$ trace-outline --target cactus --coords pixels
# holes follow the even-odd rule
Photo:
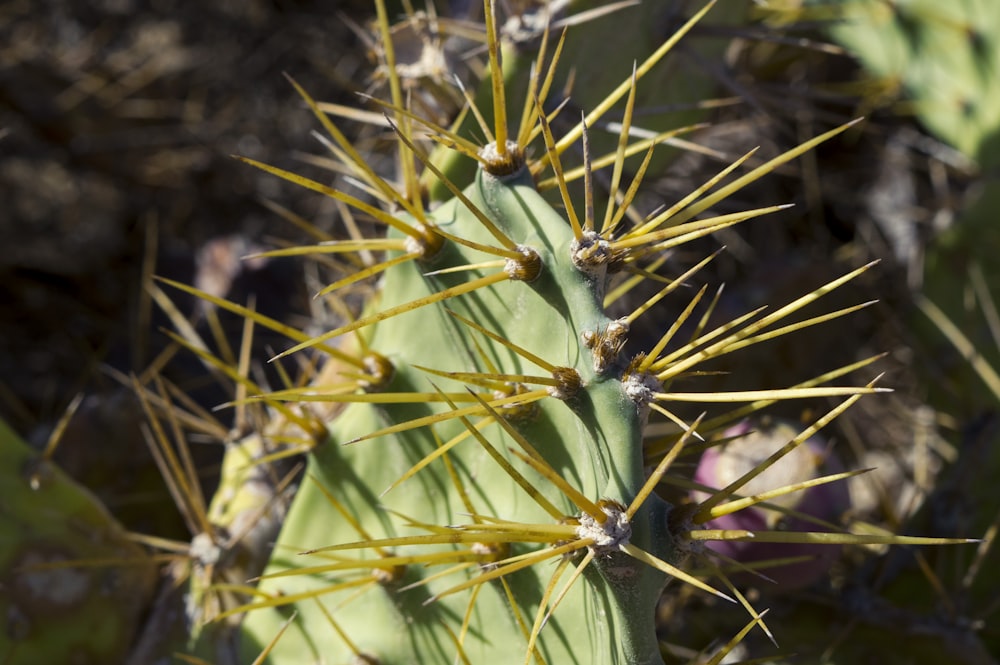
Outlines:
[[[600,110],[627,96],[623,139],[614,154],[611,205],[595,211],[591,169],[583,168],[584,203],[573,201],[560,155],[571,142],[581,138],[589,167],[587,126],[600,118],[595,112],[557,142],[543,109],[551,64],[541,51],[517,133],[508,133],[504,85],[497,74],[492,81],[494,124],[479,127],[490,142],[483,147],[437,127],[438,140],[479,163],[475,181],[463,189],[453,183],[417,143],[412,119],[395,84],[388,122],[401,144],[404,194],[378,177],[301,88],[346,167],[397,212],[389,213],[313,180],[250,160],[257,167],[353,206],[389,228],[385,238],[274,251],[271,256],[382,250],[388,258],[360,272],[382,275],[378,293],[360,316],[316,337],[287,329],[297,344],[276,357],[315,351],[330,363],[310,385],[247,398],[268,403],[347,404],[320,429],[304,477],[265,572],[245,603],[225,609],[218,618],[243,616],[236,649],[241,661],[263,651],[272,662],[466,662],[661,663],[654,618],[661,590],[671,578],[748,608],[753,626],[763,618],[731,584],[724,592],[679,567],[690,555],[704,561],[706,540],[801,542],[933,542],[928,539],[822,533],[722,531],[698,525],[765,500],[731,498],[753,477],[802,444],[862,395],[881,389],[825,385],[853,368],[843,368],[793,388],[717,394],[675,391],[673,387],[717,356],[850,313],[856,306],[782,327],[776,325],[871,267],[866,265],[765,316],[755,312],[709,330],[704,319],[688,342],[673,341],[706,292],[701,288],[656,344],[638,355],[624,352],[630,324],[687,282],[715,256],[697,262],[624,317],[611,318],[606,311],[658,253],[781,207],[699,219],[699,215],[739,188],[847,128],[836,128],[719,187],[742,160],[676,206],[656,216],[625,222],[646,161],[626,191],[622,184],[634,98],[642,76],[703,15],[705,7],[615,90]],[[777,399],[840,396],[845,400],[738,480],[698,504],[672,505],[654,491],[679,453],[692,442]],[[420,164],[452,194],[449,202],[424,211],[415,172]],[[688,401],[715,403],[746,402],[745,407],[692,420],[677,407]],[[539,193],[537,184],[548,167],[564,213]],[[492,71],[501,72],[495,30],[488,20]],[[269,326],[276,324],[216,298],[214,303]],[[329,295],[357,280],[354,275],[323,291]],[[651,413],[658,419],[658,435],[646,433]],[[201,648],[218,655],[213,632]],[[777,488],[771,498],[799,488]]]
[[[862,395],[880,388],[826,386],[849,367],[789,389],[713,394],[673,389],[714,357],[852,312],[856,307],[778,327],[783,320],[871,267],[866,265],[765,316],[757,311],[712,329],[701,323],[687,342],[673,341],[706,292],[701,288],[656,344],[641,354],[625,353],[629,327],[661,299],[673,295],[715,256],[697,262],[624,317],[611,318],[606,311],[661,252],[781,207],[707,218],[697,217],[737,189],[847,128],[839,127],[719,186],[742,160],[676,206],[655,216],[625,221],[647,160],[627,190],[622,184],[634,98],[642,77],[707,10],[707,6],[617,87],[601,111],[627,96],[623,138],[614,154],[611,205],[595,211],[591,169],[583,169],[584,203],[573,201],[560,155],[573,140],[582,139],[589,167],[587,126],[600,119],[594,112],[557,142],[543,108],[551,63],[541,51],[516,134],[508,131],[503,81],[493,76],[494,123],[480,128],[490,142],[482,147],[437,127],[438,139],[479,163],[475,181],[463,190],[451,182],[417,142],[415,124],[394,81],[387,119],[401,146],[403,194],[375,174],[304,90],[299,90],[326,129],[341,161],[393,212],[388,212],[313,180],[250,159],[246,162],[357,208],[388,228],[386,237],[275,251],[270,256],[384,251],[387,258],[323,290],[334,298],[363,276],[382,275],[378,293],[360,316],[316,337],[279,325],[230,302],[208,298],[217,305],[284,331],[297,343],[274,360],[311,352],[328,363],[306,387],[250,395],[242,403],[266,403],[313,436],[306,473],[257,587],[216,584],[213,589],[246,594],[246,601],[223,607],[213,618],[243,617],[233,645],[214,629],[200,634],[200,652],[214,659],[234,648],[241,663],[263,652],[273,662],[462,662],[661,663],[654,615],[662,588],[671,578],[748,607],[753,625],[763,620],[733,585],[722,591],[679,567],[691,555],[704,560],[706,540],[805,542],[927,542],[931,540],[837,534],[727,531],[699,527],[707,521],[765,500],[731,498],[756,475],[807,440]],[[696,440],[777,399],[842,396],[841,403],[740,479],[695,505],[672,505],[655,491],[678,455]],[[450,201],[425,211],[416,176],[420,164],[452,193]],[[743,408],[691,419],[680,407],[687,402],[745,403]],[[565,212],[559,212],[537,189],[547,167]],[[489,21],[491,71],[501,72],[494,25]],[[329,418],[308,406],[347,405]],[[656,436],[646,430],[652,413],[658,419]]]

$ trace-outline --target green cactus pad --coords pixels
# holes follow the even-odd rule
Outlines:
[[[95,497],[27,446],[4,423],[0,422],[0,522],[4,534],[0,538],[0,611],[6,626],[0,634],[0,660],[11,665],[30,665],[40,663],[117,663],[127,652],[139,622],[141,612],[152,591],[157,571],[141,547],[132,542]]]
[[[510,280],[378,323],[368,342],[373,349],[382,350],[397,370],[385,392],[460,393],[465,385],[415,368],[421,366],[445,372],[488,372],[511,375],[547,373],[502,345],[472,329],[448,311],[470,318],[554,365],[576,369],[584,384],[582,391],[565,401],[547,397],[537,402],[534,414],[511,420],[551,467],[587,497],[629,503],[644,483],[640,416],[616,376],[596,376],[590,352],[581,342],[584,331],[602,331],[610,322],[602,310],[598,285],[574,266],[569,253],[574,234],[563,218],[542,199],[522,174],[500,180],[483,172],[464,194],[516,243],[536,249],[542,260],[542,273],[529,283]],[[352,404],[331,426],[331,439],[311,457],[309,478],[299,492],[268,573],[324,563],[323,555],[301,556],[296,553],[365,539],[343,518],[316,520],[332,512],[327,493],[332,494],[375,540],[428,533],[415,525],[469,525],[469,511],[441,458],[381,497],[411,466],[466,428],[456,420],[351,444],[352,438],[398,423],[450,410],[447,403],[433,406]],[[279,577],[263,581],[261,593],[292,595],[353,579],[371,579],[362,593],[355,587],[318,597],[358,649],[383,663],[446,662],[458,653],[456,628],[472,606],[461,650],[471,662],[516,662],[524,658],[528,638],[517,625],[518,616],[530,626],[554,565],[532,567],[509,576],[511,599],[497,580],[421,607],[432,596],[481,573],[479,565],[404,592],[372,581],[370,568],[353,575],[320,574]],[[609,557],[605,563],[616,580],[574,585],[537,645],[546,662],[590,663],[594,653],[617,654],[620,662],[640,662],[656,657],[652,610],[666,576],[642,563]],[[449,462],[472,506],[482,515],[533,525],[553,521],[471,436],[448,452]],[[387,273],[378,308],[388,309],[483,275],[477,272],[425,277],[420,273],[483,261],[484,254],[451,244],[430,263],[410,262]],[[279,641],[274,652],[298,662],[349,661],[350,647],[336,638],[316,600],[296,602],[301,618]],[[481,429],[498,451],[570,519],[581,512],[543,477],[508,452],[518,446],[495,422]],[[666,534],[665,507],[653,501],[632,520],[633,542],[663,558],[673,558]],[[443,231],[485,244],[493,240],[464,205],[455,200],[435,211],[433,218]],[[288,611],[252,610],[245,623],[249,655],[273,638]],[[470,551],[468,544],[451,546],[397,547],[394,554]],[[437,569],[410,566],[397,586],[413,584]],[[630,596],[646,596],[643,621],[622,608],[636,603]],[[536,545],[515,545],[514,555],[540,549]],[[340,556],[359,556],[357,551],[337,552]],[[581,635],[579,626],[595,626]],[[469,416],[476,425],[483,416]]]

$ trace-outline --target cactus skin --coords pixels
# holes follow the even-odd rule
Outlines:
[[[0,547],[0,614],[4,619],[4,629],[0,634],[0,660],[11,665],[42,663],[117,663],[128,649],[143,608],[153,589],[157,571],[141,547],[127,538],[124,530],[94,497],[18,438],[4,423],[0,422],[0,526],[3,530]],[[48,568],[39,566],[75,562],[83,565]]]
[[[582,332],[603,330],[610,322],[600,306],[603,286],[583,274],[570,262],[571,227],[538,195],[523,173],[502,179],[483,173],[465,194],[500,225],[508,237],[539,250],[544,270],[532,283],[507,282],[379,323],[369,343],[374,349],[388,349],[397,374],[386,391],[434,391],[430,376],[411,367],[416,364],[452,372],[482,369],[468,329],[443,311],[444,306],[495,327],[498,333],[552,363],[577,369],[586,387],[566,404],[554,399],[541,400],[537,415],[518,427],[546,460],[585,495],[629,503],[644,482],[640,416],[615,375],[595,375],[590,351],[581,342]],[[317,516],[331,512],[321,484],[376,538],[410,535],[414,532],[391,509],[418,523],[443,525],[467,523],[466,510],[439,460],[381,498],[379,494],[437,445],[427,427],[343,447],[339,444],[376,429],[422,415],[421,407],[353,404],[331,424],[331,440],[311,456],[309,472],[315,481],[303,484],[278,544],[270,572],[322,562],[293,553],[360,539],[349,523],[340,519],[317,523]],[[609,580],[575,585],[543,634],[542,653],[548,663],[658,662],[652,614],[666,576],[642,563],[616,555],[597,563]],[[422,609],[420,602],[460,581],[452,576],[423,589],[399,592],[374,586],[333,616],[358,647],[382,663],[445,662],[455,656],[456,645],[443,629],[443,616],[463,617],[469,597],[460,593]],[[532,524],[550,520],[472,439],[456,447],[449,455],[476,507],[485,514]],[[496,639],[501,634],[519,635],[502,588],[496,582],[479,592],[463,651],[472,663],[517,662],[524,657],[525,639]],[[331,628],[312,602],[298,603],[302,621],[278,642],[273,662],[347,662],[351,654],[346,645],[312,641]],[[479,261],[464,248],[451,247],[430,266],[412,262],[386,275],[379,308],[388,308],[440,290],[457,280],[421,276],[421,271]],[[654,497],[633,520],[633,542],[663,559],[675,558],[665,527],[667,506]],[[527,622],[534,616],[547,571],[533,568],[510,577],[513,593]],[[485,243],[491,240],[468,211],[456,201],[435,211],[434,218],[463,237]],[[245,621],[249,655],[273,638],[285,616],[278,611],[254,610]],[[539,371],[500,345],[480,335],[479,343],[502,374],[531,374]],[[329,584],[322,575],[268,579],[259,587],[262,592],[291,594]],[[485,433],[500,451],[515,444],[493,424]],[[436,429],[444,442],[465,428],[453,421]],[[569,517],[579,512],[565,499],[556,503]],[[330,609],[350,592],[321,598]],[[418,573],[410,572],[404,582],[410,584]]]

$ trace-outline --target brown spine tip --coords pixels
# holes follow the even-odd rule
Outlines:
[[[540,256],[537,251],[530,247],[518,245],[516,250],[521,256],[517,259],[508,259],[505,264],[504,270],[511,280],[530,282],[537,278],[541,272],[542,266],[542,261]]]
[[[370,379],[366,381],[362,382],[362,387],[367,391],[375,391],[385,387],[392,381],[395,373],[395,367],[389,359],[382,355],[373,351],[369,351],[362,359],[365,370]]]
[[[629,326],[627,319],[619,319],[610,322],[603,331],[585,331],[582,335],[583,344],[592,351],[593,366],[596,373],[602,374],[615,364],[626,342]]]
[[[526,402],[513,402],[502,406],[498,409],[506,419],[512,422],[525,422],[533,420],[538,416],[538,405],[533,401]],[[506,383],[503,389],[493,390],[495,399],[501,399],[531,392],[524,384],[518,383]]]
[[[411,237],[407,238],[407,250],[418,254],[421,260],[428,260],[437,255],[444,245],[445,238],[431,227],[419,225],[417,229],[420,233],[418,238]]]
[[[578,394],[583,385],[582,379],[579,373],[576,369],[568,367],[557,367],[552,372],[553,378],[559,381],[559,385],[549,389],[550,395],[563,401],[569,400]]]
[[[525,165],[524,153],[520,146],[512,141],[506,141],[505,150],[501,152],[495,142],[491,142],[482,148],[479,153],[482,167],[486,172],[495,177],[503,177],[512,175],[520,171]]]
[[[372,576],[378,584],[384,587],[393,587],[399,585],[402,581],[407,571],[406,565],[395,565],[386,567],[374,567],[372,570]]]
[[[591,230],[585,230],[580,238],[573,241],[570,248],[573,263],[580,271],[590,275],[603,274],[612,258],[613,253],[610,244],[596,232]]]

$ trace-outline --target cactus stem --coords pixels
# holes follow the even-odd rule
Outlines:
[[[552,602],[551,605],[538,624],[539,633],[551,617],[561,602],[566,596],[576,581],[578,581],[587,567],[595,559],[595,552],[589,548],[587,553],[579,562],[559,593]],[[570,557],[564,557],[560,563],[569,563]],[[544,602],[539,609],[540,614],[544,606]]]
[[[415,464],[389,486],[379,494],[381,498],[415,475],[436,459],[442,458],[449,470],[449,475],[459,491],[468,512],[475,512],[469,500],[467,494],[458,477],[454,472],[447,454],[457,444],[471,436],[469,430],[463,430],[446,442],[442,443],[438,438],[435,450],[425,456]],[[492,419],[482,419],[475,427],[480,428],[492,423]],[[435,431],[434,435],[437,440],[437,435]]]
[[[558,546],[533,552],[527,555],[514,557],[498,563],[497,567],[483,572],[478,576],[442,591],[428,599],[423,604],[427,605],[444,597],[484,583],[539,564],[549,560],[579,551],[592,545],[593,541],[589,539],[574,540]],[[571,537],[574,535],[572,527],[566,536]]]
[[[377,665],[378,659],[369,654],[365,654],[347,634],[327,609],[320,599],[316,598],[315,601],[318,608],[323,614],[329,624],[343,641],[351,652],[353,657],[352,665],[359,665],[363,663],[369,665]]]
[[[295,603],[302,600],[314,599],[324,595],[339,591],[371,586],[377,582],[370,576],[366,576],[339,582],[299,593],[279,594],[257,601],[222,611],[214,619],[219,620],[244,613],[267,608],[279,607]]]
[[[501,247],[497,247],[469,240],[443,231],[439,228],[435,228],[435,233],[443,238],[465,247],[489,254],[515,260],[522,259],[523,255],[518,251],[517,244],[510,248]]]
[[[377,558],[347,559],[339,559],[334,563],[300,567],[257,577],[254,581],[287,577],[327,573],[338,571],[352,571],[357,570],[370,571],[378,583],[384,586],[398,583],[403,577],[406,565],[420,564],[429,566],[455,562],[476,563],[488,563],[495,554],[471,549],[434,552],[416,555],[398,556],[388,551]],[[466,543],[474,544],[475,535],[470,535]],[[317,552],[305,552],[307,556]]]
[[[478,428],[474,427],[464,416],[459,416],[460,420],[465,427],[509,477],[513,480],[544,510],[551,516],[559,521],[564,514],[550,502],[519,472],[515,469],[485,437]],[[485,401],[473,394],[484,410],[491,415],[502,425],[506,427],[506,421]]]
[[[538,637],[549,617],[558,605],[568,588],[565,588],[563,593],[556,597],[550,609],[548,606],[559,580],[570,562],[570,558],[562,557],[549,579],[539,603],[529,637],[525,658],[524,665],[530,665],[531,660]],[[586,563],[593,559],[593,553],[588,551]],[[575,574],[570,580],[570,584],[580,576]],[[583,572],[581,567],[578,572]]]
[[[551,363],[522,347],[485,328],[481,325],[451,310],[446,308],[446,312],[451,316],[465,325],[497,342],[515,353],[521,357],[554,374],[564,369],[557,366]]]
[[[582,387],[581,380],[577,371],[572,368],[557,368],[550,377],[523,374],[460,372],[448,372],[429,368],[414,364],[413,368],[439,376],[476,385],[496,388],[505,384],[516,383],[536,384],[550,386],[550,394],[564,400],[569,399]]]
[[[587,515],[590,521],[602,524],[607,521],[608,515],[606,511],[601,508],[600,504],[593,502],[583,495],[564,479],[535,452],[521,435],[507,425],[502,421],[498,421],[517,439],[522,448],[526,447],[534,452],[526,454],[512,448],[511,452],[534,469],[558,488],[581,510],[583,515]]]
[[[851,125],[840,127],[740,176],[732,176],[755,154],[751,151],[666,211],[644,218],[632,206],[657,144],[690,128],[653,135],[633,126],[638,82],[715,3],[711,1],[557,143],[550,125],[564,107],[545,113],[565,33],[547,64],[548,30],[530,76],[516,138],[509,132],[495,0],[484,0],[494,117],[488,124],[466,90],[462,90],[489,143],[482,147],[407,110],[384,0],[377,0],[378,23],[393,100],[380,106],[399,150],[402,188],[376,174],[336,126],[328,112],[291,81],[326,130],[320,140],[373,204],[251,158],[242,161],[372,218],[391,237],[377,241],[355,239],[263,253],[267,257],[319,254],[356,272],[321,289],[347,323],[314,337],[216,297],[202,299],[288,336],[295,344],[271,360],[310,348],[330,354],[310,353],[304,383],[285,380],[286,389],[265,394],[247,378],[248,363],[223,347],[218,359],[186,328],[177,339],[211,367],[234,379],[238,412],[271,406],[278,417],[256,438],[285,445],[265,460],[308,450],[310,470],[266,571],[241,575],[265,582],[257,588],[220,583],[210,589],[219,598],[241,597],[242,608],[221,607],[220,618],[255,610],[243,623],[241,648],[270,652],[285,628],[273,633],[292,605],[298,604],[303,629],[284,635],[282,661],[303,662],[325,658],[358,663],[435,662],[605,662],[651,662],[660,662],[654,626],[656,602],[666,576],[743,606],[771,637],[762,617],[708,559],[732,596],[678,568],[685,554],[706,555],[702,541],[779,538],[771,532],[703,530],[696,525],[794,492],[846,478],[842,473],[744,498],[750,473],[689,506],[673,506],[655,492],[663,483],[685,483],[668,476],[679,457],[703,450],[700,433],[780,399],[851,396],[811,428],[815,432],[873,387],[823,387],[844,368],[788,389],[710,393],[674,392],[676,379],[706,374],[700,363],[853,312],[867,303],[787,325],[784,319],[863,272],[861,268],[764,317],[763,308],[708,330],[721,289],[698,320],[707,287],[702,287],[650,352],[626,359],[621,352],[636,319],[687,283],[720,252],[711,254],[673,280],[652,275],[669,249],[784,206],[698,219],[726,196]],[[240,538],[224,536],[232,521],[208,519],[202,497],[185,497],[177,502],[196,535],[191,547],[193,587],[235,572],[223,559]],[[182,424],[163,385],[140,389],[146,410],[163,405],[169,413],[146,432],[176,495],[193,494],[190,463],[172,441]],[[473,185],[463,188],[437,155],[427,157],[427,140],[452,147],[480,164]],[[613,302],[646,278],[660,291],[614,322],[600,304]],[[716,418],[686,422],[669,402],[749,402]],[[359,313],[348,309],[342,289],[385,272],[377,297]],[[423,202],[416,171],[422,165],[426,182],[451,193],[451,201],[431,210]],[[607,207],[595,215],[594,170],[612,165]],[[619,131],[614,151],[601,155],[590,143],[593,130]],[[567,172],[561,155],[582,136],[583,166]],[[642,152],[642,165],[625,190],[625,159]],[[565,217],[535,190],[558,186]],[[582,178],[584,211],[574,208],[567,183]],[[595,648],[566,637],[582,619]],[[851,534],[803,534],[795,542],[831,542]],[[601,120],[625,96],[624,120],[618,125]],[[551,641],[540,632],[565,597],[560,616]],[[526,148],[541,134],[545,151],[529,163]],[[758,468],[766,468],[803,441],[798,437]],[[386,436],[372,451],[342,446]],[[299,446],[287,445],[300,432],[292,424],[317,437]],[[674,341],[682,326],[695,329],[686,343]],[[505,622],[503,640],[489,633],[496,621]],[[418,608],[448,596],[453,597],[429,612]],[[591,352],[592,375],[576,335]],[[530,288],[503,282],[536,280]],[[333,341],[351,332],[350,346]]]

